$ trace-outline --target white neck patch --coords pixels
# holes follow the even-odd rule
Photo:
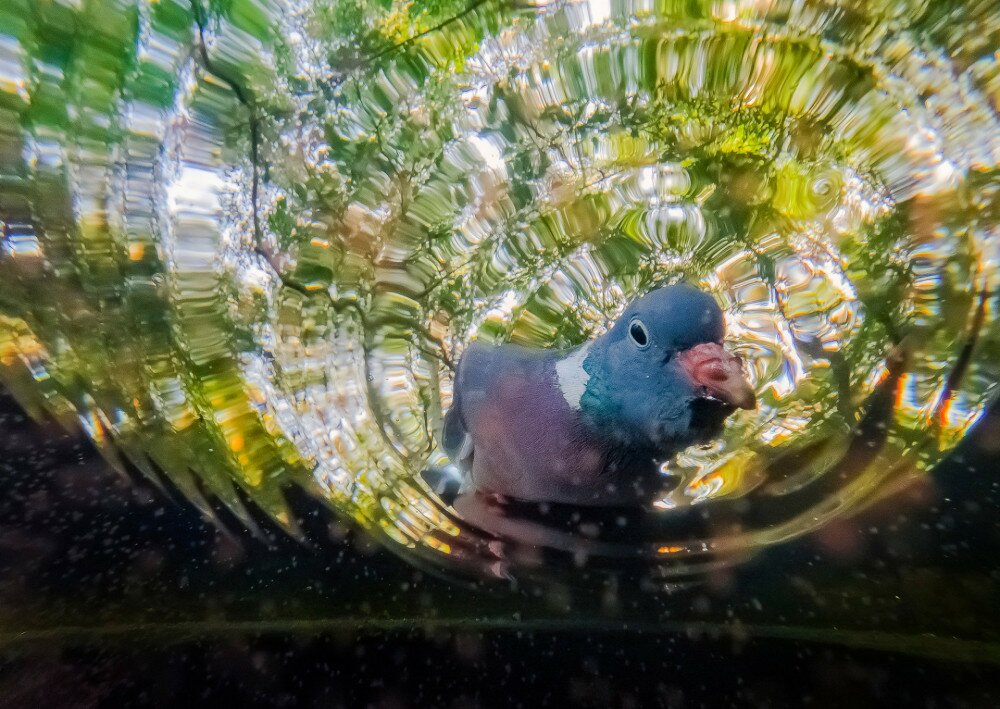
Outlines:
[[[571,353],[564,358],[557,361],[555,365],[559,388],[569,406],[575,410],[580,410],[580,401],[586,390],[586,386],[590,376],[583,368],[583,363],[587,356],[590,346],[589,342]]]

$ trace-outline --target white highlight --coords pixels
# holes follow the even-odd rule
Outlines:
[[[184,166],[180,172],[179,176],[167,189],[167,197],[172,211],[194,212],[200,214],[213,214],[219,210],[219,194],[225,185],[222,178],[215,170]]]
[[[462,444],[456,456],[457,461],[464,463],[470,458],[474,450],[474,442],[470,434],[466,433],[463,439]]]
[[[582,397],[586,390],[586,386],[590,376],[583,368],[583,364],[589,352],[590,345],[589,342],[562,359],[557,361],[555,366],[560,390],[569,406],[575,410],[579,410]]]
[[[601,24],[607,21],[611,15],[611,5],[610,0],[588,0],[587,4],[589,11],[591,25]]]
[[[505,163],[500,149],[492,142],[488,139],[476,135],[469,138],[469,142],[474,145],[487,165],[492,169],[503,172],[505,168]]]

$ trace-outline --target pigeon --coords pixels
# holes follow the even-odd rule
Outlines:
[[[682,282],[655,289],[631,303],[606,333],[574,349],[557,351],[473,342],[464,351],[456,370],[453,399],[443,423],[443,447],[453,464],[424,477],[446,501],[461,493],[478,492],[536,502],[593,505],[633,503],[664,487],[660,464],[690,445],[707,443],[720,435],[726,418],[738,409],[755,410],[757,400],[744,370],[743,359],[723,348],[725,330],[722,310],[710,295]]]

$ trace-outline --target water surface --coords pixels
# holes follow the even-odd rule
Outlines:
[[[638,566],[656,589],[714,572],[761,551],[831,524],[928,475],[982,415],[997,382],[998,188],[998,11],[990,3],[656,2],[299,2],[22,2],[0,8],[0,377],[27,407],[84,428],[110,458],[165,478],[205,511],[216,497],[248,523],[258,508],[296,534],[285,491],[297,485],[421,564],[500,577],[546,575],[572,581],[595,569]],[[420,471],[446,462],[439,442],[455,364],[473,339],[567,348],[602,333],[631,298],[682,277],[713,294],[726,311],[728,346],[745,357],[760,405],[732,417],[719,441],[662,462],[667,493],[637,509],[580,509],[512,503],[462,513],[444,503],[422,482]]]

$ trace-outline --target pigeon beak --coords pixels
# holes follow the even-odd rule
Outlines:
[[[756,398],[744,371],[742,358],[726,351],[721,345],[714,343],[703,343],[678,353],[679,363],[696,388],[700,388],[707,398],[712,398],[734,407],[749,410],[756,409]]]

